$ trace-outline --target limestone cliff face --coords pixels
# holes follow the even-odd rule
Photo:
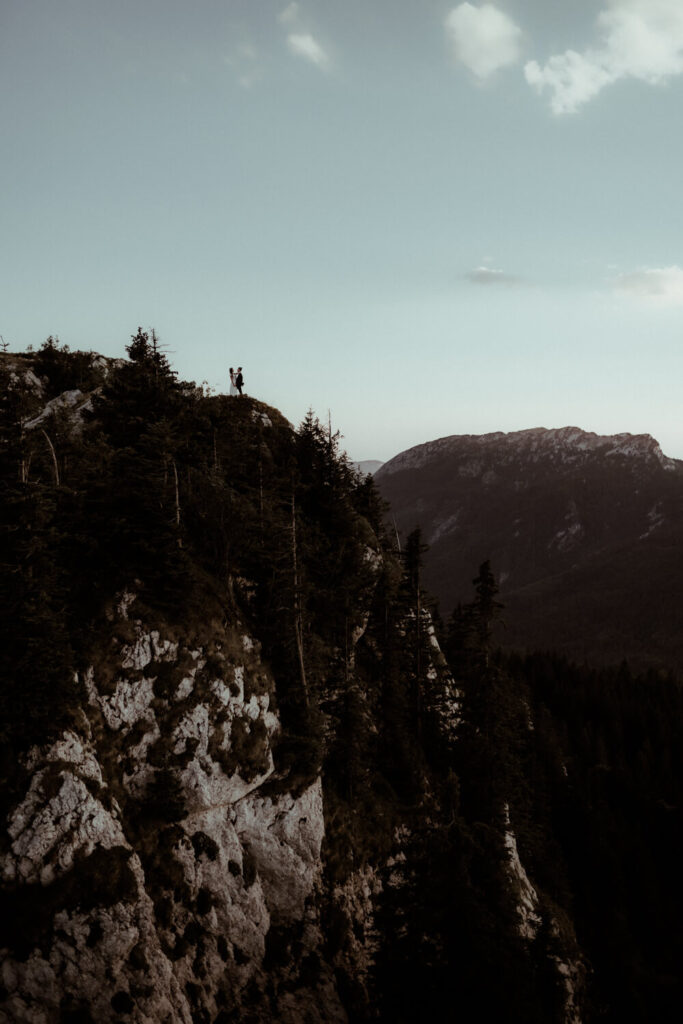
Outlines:
[[[87,699],[76,726],[46,749],[31,749],[26,759],[26,790],[8,819],[9,844],[2,858],[2,875],[11,892],[19,945],[2,951],[3,1019],[43,1024],[64,1019],[103,1021],[188,1022],[237,1019],[248,1010],[254,1020],[346,1020],[329,971],[306,960],[321,944],[315,897],[321,883],[321,845],[324,831],[321,780],[298,794],[265,795],[262,788],[273,772],[272,742],[281,725],[270,705],[275,687],[254,640],[237,623],[210,623],[196,634],[181,637],[137,618],[134,594],[122,597],[111,617],[111,649],[84,674]],[[299,952],[279,972],[268,969],[269,940],[295,930]]]
[[[108,629],[82,679],[84,698],[71,727],[49,746],[32,748],[23,759],[25,785],[9,815],[0,865],[5,893],[0,1020],[22,1024],[51,1024],[58,1021],[133,1021],[141,1024],[246,1021],[295,1024],[389,1019],[382,1009],[394,948],[413,934],[441,957],[449,957],[415,911],[430,880],[420,877],[421,848],[441,833],[438,807],[429,797],[424,808],[426,839],[398,821],[385,851],[334,878],[325,859],[326,810],[321,776],[292,793],[277,785],[273,751],[282,727],[276,704],[276,684],[254,638],[233,609],[223,617],[185,628],[147,617],[134,593],[122,593],[109,613]],[[556,1020],[579,1024],[584,967],[570,924],[538,892],[522,864],[507,809],[499,855],[522,944],[530,951],[541,928],[555,936],[547,962],[564,994]],[[422,611],[431,658],[426,670],[435,718],[450,750],[457,741],[461,699],[441,652],[428,613]],[[362,639],[367,620],[352,631],[356,645]]]

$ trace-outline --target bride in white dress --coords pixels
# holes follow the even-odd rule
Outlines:
[[[239,393],[236,386],[235,379],[235,373],[233,368],[231,367],[229,372],[230,374],[230,383],[229,396],[237,396]]]

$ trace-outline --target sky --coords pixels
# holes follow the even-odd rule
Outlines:
[[[350,458],[387,460],[404,449],[442,436],[573,425],[599,433],[651,433],[669,456],[683,459],[683,417],[678,415],[683,384],[683,0],[499,0],[495,3],[384,0],[0,0],[0,335],[11,351],[38,348],[50,334],[69,346],[121,357],[138,327],[156,330],[179,376],[227,392],[228,367],[242,365],[246,392],[276,407],[297,426],[309,408],[340,431]]]

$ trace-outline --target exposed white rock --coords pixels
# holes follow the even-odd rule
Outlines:
[[[80,777],[92,779],[102,784],[102,775],[100,765],[92,748],[85,742],[83,738],[70,730],[63,732],[63,736],[47,748],[33,747],[26,756],[25,763],[28,771],[35,771],[41,763],[68,762]]]
[[[366,631],[370,616],[368,611],[363,616],[361,621],[352,628],[350,640],[350,645],[352,649],[355,648],[359,641],[364,635]]]
[[[27,882],[39,881],[46,884],[72,866],[76,851],[84,850],[90,854],[97,844],[107,848],[125,845],[125,838],[119,824],[90,793],[86,785],[68,771],[59,774],[59,789],[53,798],[46,798],[45,787],[47,772],[42,770],[34,776],[27,797],[10,816],[8,831],[13,841],[11,847],[12,859],[7,858],[4,868],[5,877],[15,878],[18,873]]]
[[[462,693],[458,690],[439,643],[430,612],[423,608],[422,613],[423,626],[430,645],[430,662],[426,667],[426,676],[430,683],[427,694],[427,700],[430,710],[439,720],[441,734],[452,743],[456,742],[458,727],[461,722]]]
[[[209,737],[209,729],[205,706],[197,715],[193,722],[188,724],[188,733],[192,734],[192,726],[196,727],[196,734],[189,737],[198,739],[199,745],[193,758],[179,776],[183,789],[188,815],[217,806],[227,806],[231,805],[262,785],[274,771],[272,753],[268,751],[265,769],[246,779],[237,771],[228,776],[220,764],[212,759],[207,750]],[[229,734],[223,741],[222,749],[227,753],[230,749]]]
[[[234,668],[234,682],[237,687],[237,699],[241,704],[244,700],[244,665],[236,665]]]
[[[640,535],[639,539],[644,539],[652,534],[656,530],[663,525],[665,518],[662,509],[662,502],[657,502],[649,511],[647,515],[648,527],[645,532]]]
[[[522,937],[528,940],[534,939],[542,922],[538,911],[539,899],[536,890],[529,879],[519,857],[515,833],[510,827],[509,808],[505,805],[506,830],[504,836],[505,847],[508,857],[508,873],[516,894],[519,920],[519,932]]]
[[[117,730],[125,726],[130,727],[142,718],[146,718],[149,707],[154,698],[153,680],[148,678],[131,681],[124,678],[117,681],[115,692],[110,696],[99,697],[98,702],[107,723],[111,729]]]
[[[187,999],[174,974],[173,965],[162,950],[157,933],[152,903],[144,891],[144,875],[137,857],[131,854],[127,868],[133,888],[132,897],[87,911],[66,908],[55,913],[52,941],[48,955],[37,946],[27,959],[16,960],[4,955],[2,975],[7,994],[0,1019],[25,1024],[49,1024],[62,1019],[64,1006],[72,999],[75,1005],[86,1003],[94,1020],[105,1022],[117,1019],[111,1000],[133,995],[131,1019],[142,1024],[154,1024],[165,1019],[180,1024],[192,1024],[192,1015]]]
[[[27,794],[8,817],[8,832],[12,841],[11,852],[5,859],[2,868],[4,877],[11,880],[20,877],[25,881],[47,884],[56,876],[70,869],[77,853],[89,855],[97,845],[107,849],[127,845],[120,823],[91,792],[88,781],[100,788],[102,779],[101,770],[92,753],[74,733],[68,732],[40,756],[35,748],[29,753],[28,762],[34,772]]]
[[[128,620],[129,616],[128,613],[131,606],[137,598],[137,594],[126,589],[125,588],[117,598],[116,603],[116,611],[119,617],[124,620]]]
[[[48,401],[45,407],[39,415],[29,420],[24,421],[23,426],[25,430],[32,430],[46,422],[53,413],[63,409],[73,409],[84,398],[83,394],[80,390],[76,389],[75,390],[67,391]]]
[[[319,779],[298,797],[287,794],[275,801],[254,793],[238,802],[235,807],[235,827],[242,845],[247,847],[253,857],[271,914],[278,923],[288,923],[302,918],[306,901],[313,891],[321,872],[320,852],[324,833],[324,826],[321,779]]]
[[[215,679],[210,684],[210,690],[216,697],[221,704],[226,707],[229,706],[233,698],[230,688],[221,679]]]
[[[583,987],[585,975],[585,966],[579,961],[568,961],[554,955],[551,959],[555,966],[565,993],[564,1012],[564,1024],[583,1024],[583,1018],[579,999],[579,995]]]
[[[441,650],[433,623],[430,614],[427,629],[427,633],[429,642],[432,648],[441,654]]]
[[[129,761],[129,767],[122,772],[121,780],[128,793],[137,799],[144,797],[155,772],[148,759],[149,750],[161,739],[161,730],[155,717],[151,716],[140,720],[136,724],[139,731],[143,725],[142,734],[138,742],[128,747]]]
[[[291,984],[276,996],[265,993],[270,980],[263,967],[267,936],[275,921],[297,927],[304,952],[318,950],[322,942],[314,897],[320,882],[324,827],[320,779],[299,796],[262,797],[257,790],[274,770],[270,742],[281,725],[271,709],[268,672],[258,659],[258,645],[243,633],[235,633],[222,649],[248,654],[249,664],[216,653],[220,642],[212,640],[213,659],[223,666],[214,678],[206,678],[207,653],[201,645],[180,646],[138,622],[136,640],[118,648],[114,681],[98,689],[98,671],[91,667],[82,675],[89,698],[83,736],[71,729],[49,747],[31,749],[26,764],[32,775],[27,792],[10,814],[10,850],[0,858],[0,871],[8,884],[44,886],[56,879],[80,878],[80,873],[110,854],[123,879],[121,897],[87,908],[66,904],[56,913],[47,945],[20,962],[2,954],[3,983],[8,994],[1,1007],[11,1021],[52,1023],[59,1019],[64,999],[88,1006],[94,1020],[118,1020],[113,1004],[132,1007],[129,1018],[137,1022],[188,1024],[200,1013],[213,1020],[226,1005],[238,1013],[243,997],[253,1004],[255,991],[265,1002],[261,1020],[346,1022],[329,967],[322,971],[318,984],[297,990],[293,971]],[[168,799],[182,795],[182,810],[173,812],[173,825],[167,827],[164,808],[139,854],[126,834],[125,816],[148,801],[151,783],[167,777],[173,782]],[[252,768],[243,768],[231,751],[235,732]],[[155,697],[153,664],[162,661],[169,666]],[[148,872],[168,888],[154,891],[155,907],[146,889]],[[127,619],[132,600],[122,597],[116,609],[120,621]],[[107,784],[112,780],[117,789],[118,802]],[[118,885],[115,874],[102,885]]]
[[[379,570],[379,569],[383,563],[383,559],[381,553],[377,550],[369,545],[366,544],[363,555],[363,560],[365,563],[369,563],[374,570]]]
[[[265,937],[270,927],[270,915],[259,878],[245,879],[244,852],[234,825],[230,820],[224,805],[206,809],[195,814],[185,822],[186,833],[174,846],[172,856],[182,867],[185,881],[190,890],[190,902],[202,889],[210,893],[212,908],[205,921],[206,930],[216,936],[223,936],[255,964],[261,961],[265,948]]]
[[[42,396],[44,389],[42,382],[31,369],[17,369],[17,363],[11,364],[10,381],[12,386],[18,385],[34,393],[35,396]]]
[[[172,749],[175,754],[183,752],[186,748],[188,739],[196,740],[202,753],[206,754],[211,730],[210,723],[210,710],[208,705],[202,703],[196,705],[181,719],[172,736]]]
[[[192,692],[194,688],[194,677],[196,673],[196,669],[193,669],[190,674],[181,681],[173,696],[174,701],[178,702],[182,702],[186,700]]]
[[[260,422],[264,427],[268,428],[272,428],[272,422],[269,416],[265,412],[261,412],[256,409],[252,409],[251,416],[253,422]]]
[[[133,644],[123,646],[121,652],[121,668],[141,671],[149,665],[153,660],[164,661],[174,660],[177,656],[178,644],[168,640],[161,640],[158,630],[145,631],[139,626],[137,638]]]
[[[114,358],[106,357],[93,352],[92,365],[98,368],[106,379],[114,369],[119,369],[127,364],[127,360],[122,358]]]

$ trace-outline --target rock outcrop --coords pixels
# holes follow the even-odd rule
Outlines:
[[[25,761],[27,790],[8,818],[9,847],[2,858],[2,878],[10,886],[17,930],[23,935],[21,948],[3,950],[4,1013],[12,1020],[48,1024],[79,1010],[98,1022],[125,1018],[139,1022],[216,1020],[220,1014],[247,1013],[264,1020],[346,1020],[329,973],[298,983],[302,962],[321,945],[315,898],[321,883],[321,846],[324,830],[321,780],[298,794],[265,795],[261,790],[273,771],[272,741],[281,726],[270,706],[275,687],[254,640],[238,625],[215,625],[202,636],[177,639],[135,617],[135,596],[123,595],[111,620],[112,655],[84,673],[88,699],[76,727],[46,749],[31,749]],[[286,965],[286,987],[280,993],[277,974],[266,969],[267,949],[274,933],[297,930],[300,955]],[[11,925],[5,920],[6,938],[11,938]]]

